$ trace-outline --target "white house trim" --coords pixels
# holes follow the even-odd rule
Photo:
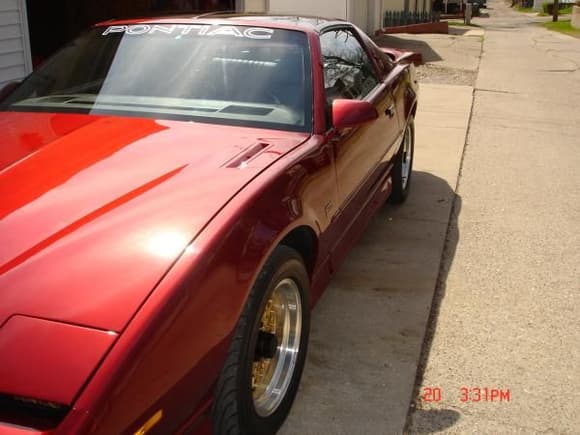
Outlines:
[[[28,31],[28,21],[25,0],[2,0],[0,3],[0,87],[10,81],[22,79],[32,71],[32,65],[29,34]]]

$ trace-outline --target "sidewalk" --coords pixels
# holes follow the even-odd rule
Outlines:
[[[301,387],[289,419],[280,432],[284,435],[294,434],[311,435],[401,434],[403,430],[413,394],[416,373],[438,273],[466,135],[472,102],[473,87],[425,84],[421,87],[416,129],[416,151],[412,193],[407,203],[400,207],[387,206],[376,216],[357,246],[351,253],[314,311],[309,353]]]
[[[476,85],[473,112],[457,194],[460,201],[454,211],[448,245],[457,248],[445,253],[434,313],[424,355],[425,364],[420,394],[438,389],[439,397],[424,397],[410,417],[410,433],[503,434],[578,434],[580,425],[580,260],[580,172],[580,122],[580,41],[539,28],[530,18],[512,11],[501,1],[490,0],[490,19],[478,21],[486,30],[482,59]]]

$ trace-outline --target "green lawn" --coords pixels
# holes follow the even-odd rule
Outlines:
[[[520,12],[529,13],[531,13],[538,12],[533,9],[533,7],[525,8],[527,7],[516,6],[516,10]],[[572,13],[572,6],[562,9],[559,10],[559,15],[567,15]],[[547,16],[548,14],[541,11],[537,13],[540,16]]]
[[[568,20],[561,20],[557,22],[550,22],[552,21],[540,24],[546,28],[550,30],[559,32],[570,35],[575,37],[580,38],[580,29],[575,29],[571,27],[571,22]]]
[[[468,27],[472,27],[479,28],[482,26],[472,23],[470,25],[464,24],[466,23],[462,20],[460,21],[448,20],[448,25],[451,26]]]
[[[527,13],[532,13],[537,12],[532,8],[534,7],[528,7],[528,8],[520,6],[517,6],[516,9],[517,11]]]

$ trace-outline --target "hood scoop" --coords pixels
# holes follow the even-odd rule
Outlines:
[[[266,107],[240,106],[242,105],[230,105],[219,111],[222,113],[235,114],[249,115],[258,116],[265,116],[273,112],[274,109]]]
[[[229,161],[225,163],[224,167],[229,168],[236,168],[240,169],[245,167],[248,163],[259,155],[263,151],[271,145],[268,143],[262,142],[258,142],[245,150],[239,154]]]

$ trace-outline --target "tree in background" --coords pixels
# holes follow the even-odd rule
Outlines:
[[[553,11],[552,20],[553,22],[557,22],[558,21],[559,9],[559,0],[554,0],[553,7]]]

